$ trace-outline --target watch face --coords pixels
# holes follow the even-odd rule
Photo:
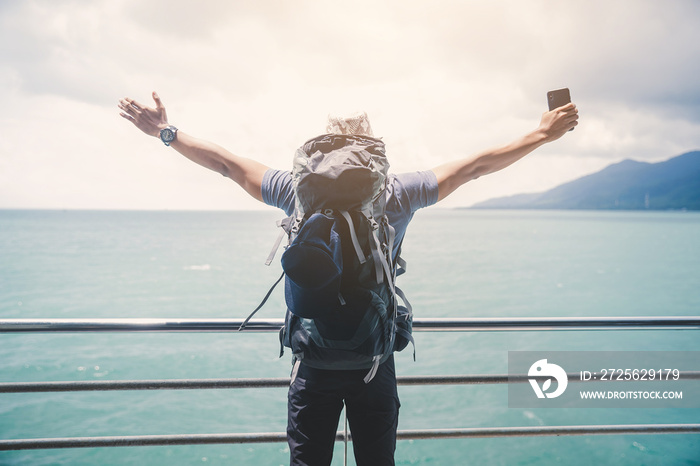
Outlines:
[[[165,128],[167,129],[162,130],[161,135],[162,140],[166,142],[169,142],[173,141],[174,137],[174,133],[169,128]]]

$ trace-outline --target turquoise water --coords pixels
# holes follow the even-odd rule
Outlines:
[[[700,315],[700,214],[679,212],[560,212],[435,210],[417,213],[403,246],[409,272],[399,280],[420,317],[439,317]],[[81,318],[151,317],[172,318],[243,318],[253,309],[280,273],[279,262],[268,268],[262,265],[278,233],[273,222],[281,216],[276,211],[244,212],[0,211],[0,318]],[[279,359],[277,336],[272,334],[0,334],[0,381],[31,381],[261,377],[281,377],[289,375],[289,358]],[[0,439],[54,437],[284,431],[287,422],[285,389],[225,390],[31,394],[0,394]],[[627,435],[599,436],[401,441],[396,449],[397,464],[587,465],[592,464],[651,465],[700,465],[700,435]],[[700,351],[698,331],[635,331],[565,332],[416,333],[417,361],[407,351],[396,356],[399,375],[430,374],[506,373],[508,350]],[[399,429],[642,423],[700,423],[697,409],[508,409],[506,386],[483,386],[400,387],[402,409]],[[276,465],[288,463],[286,444],[46,450],[0,453],[0,464],[93,464],[110,465],[235,464]],[[278,289],[259,317],[283,317],[283,295]],[[342,445],[338,445],[334,464],[342,465]]]

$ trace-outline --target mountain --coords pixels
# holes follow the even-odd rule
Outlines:
[[[659,163],[649,163],[627,160],[611,165],[598,172],[561,185],[543,193],[532,193],[492,199],[476,204],[471,208],[492,209],[585,209],[656,210],[677,209],[700,210],[700,151],[686,153]]]

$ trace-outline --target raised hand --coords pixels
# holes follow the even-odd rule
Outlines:
[[[120,116],[132,122],[135,126],[146,134],[156,137],[160,137],[160,130],[168,126],[166,110],[155,90],[152,94],[155,104],[155,108],[148,107],[132,99],[127,97],[120,99],[118,107],[121,111]]]
[[[578,111],[576,107],[572,102],[568,104],[545,113],[542,116],[539,128],[545,135],[548,141],[553,141],[561,137],[578,124]]]

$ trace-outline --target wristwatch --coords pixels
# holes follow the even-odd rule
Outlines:
[[[168,146],[176,139],[176,135],[178,130],[175,126],[170,125],[160,131],[160,138],[165,145]]]

